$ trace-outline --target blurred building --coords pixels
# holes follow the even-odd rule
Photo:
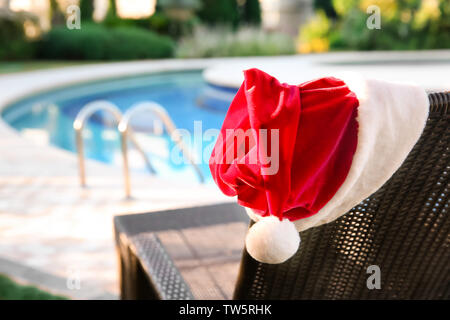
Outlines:
[[[298,34],[299,27],[305,23],[313,14],[313,0],[260,0],[263,26],[265,29],[283,32],[295,36]],[[41,27],[45,30],[50,28],[50,0],[0,0],[0,8],[9,8],[14,11],[25,11],[30,12],[39,17]],[[119,16],[126,18],[137,18],[148,17],[154,13],[157,0],[116,0],[117,8]],[[109,0],[95,0],[95,6],[94,19],[99,20],[103,19],[108,9],[108,4]],[[80,0],[57,0],[63,11],[71,4],[78,4]]]
[[[39,20],[39,24],[41,28],[45,30],[50,28],[50,9],[49,11],[50,6],[49,1],[23,0],[0,0],[0,7],[6,9],[18,12],[19,11],[23,11],[31,13],[36,16]]]
[[[0,0],[0,8],[7,8],[13,11],[24,11],[32,13],[38,17],[42,29],[46,30],[50,28],[50,0]],[[124,18],[138,18],[147,17],[153,14],[155,10],[155,5],[157,0],[116,0],[118,15]],[[109,0],[94,0],[95,6],[94,19],[98,20],[102,20],[106,14]],[[56,0],[64,12],[68,6],[74,4],[79,4],[79,0]]]
[[[268,30],[274,30],[290,34],[294,36],[298,34],[299,27],[308,21],[308,20],[313,14],[313,0],[260,0],[262,15],[262,20],[264,28]]]

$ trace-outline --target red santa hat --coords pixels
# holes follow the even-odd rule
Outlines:
[[[257,69],[244,70],[245,79],[230,106],[210,160],[210,167],[213,178],[223,193],[229,196],[237,196],[238,203],[246,208],[251,219],[257,222],[250,228],[246,238],[246,248],[250,255],[258,261],[268,263],[281,263],[291,257],[298,249],[300,242],[299,231],[333,221],[381,187],[399,167],[420,136],[427,120],[429,103],[425,91],[417,86],[396,84],[374,80],[356,79],[345,81],[331,77],[323,78],[295,85],[281,83],[269,75]]]

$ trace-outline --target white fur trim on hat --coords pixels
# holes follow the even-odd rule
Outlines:
[[[248,253],[256,260],[264,263],[275,264],[282,263],[294,255],[298,250],[300,243],[300,236],[294,224],[287,219],[280,220],[274,216],[270,216],[266,217],[263,217],[250,228],[246,237],[246,248]]]
[[[357,146],[350,169],[346,178],[341,186],[333,197],[317,214],[294,222],[297,230],[301,231],[333,221],[341,216],[381,187],[395,172],[401,165],[421,135],[428,117],[429,101],[424,89],[414,85],[399,84],[376,80],[368,80],[352,75],[352,77],[340,77],[356,95],[359,101],[358,114],[357,120],[359,124]],[[262,217],[248,209],[247,212],[252,220],[257,221]]]

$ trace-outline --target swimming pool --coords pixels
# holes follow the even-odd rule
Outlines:
[[[233,96],[233,90],[228,89],[221,93],[219,88],[208,85],[203,79],[201,70],[174,73],[163,73],[93,82],[57,89],[28,97],[6,107],[1,114],[2,118],[11,126],[23,134],[43,143],[48,143],[70,151],[76,151],[74,131],[72,125],[77,114],[86,103],[98,100],[107,100],[115,104],[123,112],[136,103],[143,101],[155,101],[165,108],[177,127],[193,134],[200,126],[203,132],[209,129],[220,129],[227,107]],[[162,178],[192,181],[199,181],[194,170],[187,162],[173,161],[174,144],[165,132],[161,135],[148,132],[155,120],[151,114],[142,114],[132,123],[137,133],[137,140],[148,156],[158,176]],[[115,123],[109,114],[98,112],[88,121],[83,133],[85,144],[85,154],[89,158],[118,166],[122,165],[119,136]],[[189,138],[184,137],[208,183],[212,180],[207,163],[204,159],[211,153],[213,141],[201,141],[194,134]],[[130,150],[130,163],[132,170],[145,172],[145,163],[135,150]]]

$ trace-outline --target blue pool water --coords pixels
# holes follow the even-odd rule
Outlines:
[[[27,136],[36,137],[56,146],[72,151],[76,150],[74,133],[72,125],[77,113],[87,103],[97,100],[108,100],[124,111],[135,103],[148,100],[157,102],[165,108],[177,127],[193,134],[195,121],[201,121],[201,131],[220,128],[232,95],[229,91],[218,100],[208,94],[212,90],[216,90],[205,83],[200,70],[189,72],[169,73],[117,79],[62,88],[26,98],[7,107],[1,114],[2,118],[13,127]],[[158,175],[163,178],[199,181],[194,170],[189,164],[173,160],[170,154],[174,150],[174,146],[166,133],[158,135],[146,130],[137,134],[139,143],[148,155]],[[107,163],[120,166],[121,160],[119,137],[114,123],[108,114],[97,114],[88,121],[84,131],[85,151],[87,157]],[[194,136],[185,138],[208,182],[212,180],[206,160],[209,156],[214,141],[200,141]],[[145,166],[141,158],[133,150],[130,154],[130,162],[133,170],[144,171]],[[135,131],[145,128],[148,122],[150,128],[155,119],[149,114],[141,114],[136,121],[137,127]]]

